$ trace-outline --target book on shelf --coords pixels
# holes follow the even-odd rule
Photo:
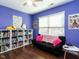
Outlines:
[[[18,37],[18,41],[23,41],[23,37]]]
[[[17,46],[17,42],[16,44],[12,44],[12,48],[16,48]]]
[[[28,35],[28,31],[26,29],[25,34],[26,35]]]
[[[18,41],[18,39],[16,38],[12,38],[12,43],[14,43]]]
[[[19,41],[18,44],[18,46],[22,46],[23,45],[23,41]]]
[[[0,47],[0,53],[1,51],[1,45]]]
[[[17,32],[12,32],[12,37],[13,37],[17,36]]]
[[[2,32],[2,37],[10,37],[10,32]]]

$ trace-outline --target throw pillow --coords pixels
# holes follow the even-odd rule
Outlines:
[[[56,46],[62,42],[60,39],[61,38],[56,38],[55,40],[54,38],[53,45],[54,46]]]

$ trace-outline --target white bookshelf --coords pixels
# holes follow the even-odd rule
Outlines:
[[[33,30],[31,29],[26,29],[28,30],[20,29],[22,30],[18,29],[20,30],[0,30],[0,53],[4,53],[9,51],[12,50],[22,47],[26,45],[32,44],[31,43],[32,38],[33,40]]]

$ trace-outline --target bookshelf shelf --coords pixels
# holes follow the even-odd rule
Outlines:
[[[33,39],[33,30],[32,29],[28,29],[26,30],[23,29],[19,30],[0,30],[0,53],[4,53],[9,51],[12,50],[22,47],[26,45],[29,45],[30,44],[30,40]]]

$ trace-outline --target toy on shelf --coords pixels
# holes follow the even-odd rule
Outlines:
[[[14,26],[9,26],[5,28],[8,30],[16,30],[16,27]]]

